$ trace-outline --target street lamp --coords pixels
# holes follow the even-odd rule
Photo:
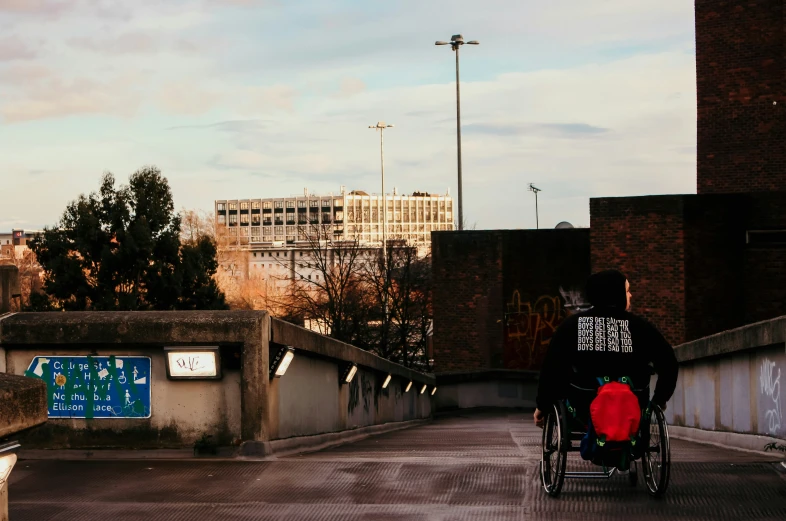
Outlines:
[[[457,152],[458,174],[458,212],[459,230],[463,230],[463,203],[462,180],[461,138],[460,107],[460,91],[459,68],[459,48],[466,43],[472,45],[477,45],[480,43],[475,40],[464,42],[463,35],[460,34],[451,36],[451,42],[439,41],[435,42],[435,45],[450,45],[456,56],[456,89],[457,111]]]
[[[378,130],[380,134],[381,175],[383,206],[382,212],[383,214],[383,226],[382,228],[383,242],[384,289],[383,287],[384,303],[384,313],[387,320],[388,304],[387,294],[388,278],[388,270],[387,247],[386,233],[387,229],[387,214],[386,197],[384,185],[384,130],[387,128],[393,128],[394,124],[386,124],[383,120],[368,128]]]
[[[530,182],[528,190],[533,192],[535,194],[536,210],[536,229],[539,229],[538,214],[538,200],[537,196],[539,191],[543,191],[541,189],[537,188],[531,183]]]

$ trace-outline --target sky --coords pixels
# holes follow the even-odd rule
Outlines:
[[[381,121],[396,125],[384,132],[386,191],[457,194],[455,56],[450,47],[433,45],[458,33],[481,44],[460,51],[464,212],[467,226],[483,229],[535,228],[535,200],[529,182],[542,190],[538,196],[540,228],[550,228],[562,221],[589,227],[589,198],[696,192],[696,114],[694,17],[692,0],[397,0],[393,2],[343,0],[0,0],[0,231],[56,225],[69,201],[98,189],[103,172],[112,172],[120,184],[141,167],[155,164],[169,180],[178,209],[212,210],[215,199],[282,197],[304,193],[338,193],[341,186],[376,193],[381,190],[379,135],[367,127]]]

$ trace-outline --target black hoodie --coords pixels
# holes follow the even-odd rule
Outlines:
[[[568,384],[572,382],[582,387],[593,385],[597,386],[595,378],[607,376],[614,379],[624,376],[631,377],[635,388],[645,388],[650,382],[650,363],[659,377],[652,398],[653,402],[663,405],[670,399],[676,386],[678,371],[678,364],[672,347],[655,327],[644,319],[626,311],[627,298],[625,286],[626,277],[616,269],[595,273],[587,280],[586,291],[587,297],[593,308],[569,317],[558,327],[551,339],[549,347],[541,372],[536,402],[539,409],[544,412],[555,400],[567,397]]]

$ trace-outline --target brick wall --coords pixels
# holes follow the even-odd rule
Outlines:
[[[741,275],[744,284],[745,302],[745,322],[750,323],[786,315],[786,245],[746,245],[744,267]],[[748,194],[748,213],[745,218],[747,230],[786,230],[786,192],[774,193]]]
[[[701,194],[731,192],[762,192],[772,190],[786,190],[786,64],[785,0],[695,0],[697,100],[697,192]]]
[[[492,360],[496,367],[508,369],[535,370],[541,367],[553,332],[571,312],[574,304],[585,305],[584,290],[586,280],[590,274],[590,242],[588,229],[561,229],[557,230],[520,230],[503,232],[503,281],[505,301],[504,338],[502,358]]]
[[[554,330],[568,314],[574,297],[581,301],[584,283],[589,273],[589,229],[567,230],[505,230],[474,232],[432,232],[432,255],[434,282],[434,326],[433,347],[436,372],[494,369],[538,369]]]
[[[745,222],[748,211],[748,198],[742,194],[719,195],[695,195],[685,196],[685,297],[686,303],[685,340],[689,341],[744,325],[746,314],[743,271],[745,248]]]
[[[495,321],[503,315],[502,302],[502,234],[498,232],[484,232],[465,231],[461,232],[432,232],[433,307],[434,317],[433,343],[435,372],[481,369],[491,368],[491,355],[489,347],[502,342],[502,324]]]
[[[667,196],[600,198],[590,200],[591,229],[591,263],[593,273],[607,269],[619,269],[627,276],[631,284],[632,302],[632,311],[646,318],[662,331],[665,337],[674,345],[685,342],[685,293],[684,196]]]
[[[658,196],[591,199],[591,252],[593,272],[614,267],[623,271],[631,281],[633,311],[652,321],[674,345],[758,321],[786,315],[786,248],[782,245],[747,245],[745,239],[747,230],[786,229],[786,192],[766,193]]]

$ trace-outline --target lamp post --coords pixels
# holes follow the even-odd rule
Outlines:
[[[531,183],[530,182],[528,190],[533,192],[535,194],[536,210],[536,229],[539,229],[538,214],[538,192],[543,190],[537,188]]]
[[[386,234],[387,228],[387,214],[386,197],[384,185],[384,130],[387,128],[393,128],[394,124],[386,124],[383,120],[374,125],[368,127],[380,132],[381,179],[383,206],[382,210],[383,216],[383,225],[382,230],[384,278],[383,294],[384,300],[383,306],[386,319],[388,314],[388,303],[387,292],[389,272],[388,267]]]
[[[480,43],[474,40],[465,42],[462,34],[452,35],[450,42],[440,41],[435,42],[435,45],[450,45],[455,54],[456,60],[456,91],[457,113],[457,153],[458,175],[458,212],[459,230],[463,230],[463,202],[462,179],[461,139],[460,106],[460,90],[459,67],[459,48],[466,43],[472,45],[477,45]]]

